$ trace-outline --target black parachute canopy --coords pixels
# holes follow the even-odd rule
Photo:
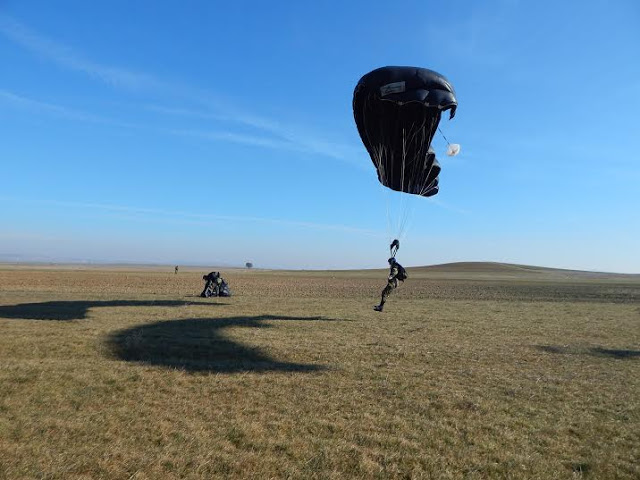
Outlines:
[[[403,66],[388,66],[371,71],[362,77],[355,88],[353,100],[354,117],[361,138],[376,168],[379,181],[385,186],[397,191],[429,197],[438,193],[438,176],[441,169],[431,148],[431,142],[436,131],[443,111],[450,110],[450,118],[454,117],[457,106],[454,88],[445,77],[434,71],[423,68]]]

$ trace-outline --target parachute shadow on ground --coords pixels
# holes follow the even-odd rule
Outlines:
[[[600,357],[606,357],[620,359],[625,359],[640,358],[640,350],[622,349],[615,349],[599,347],[587,347],[589,348],[566,345],[559,346],[555,345],[537,345],[536,348],[548,353],[568,355],[577,355],[579,354]]]
[[[0,318],[11,319],[45,320],[50,321],[66,321],[86,319],[89,309],[96,307],[171,307],[191,305],[227,305],[222,303],[202,302],[175,300],[109,300],[103,301],[81,300],[79,301],[54,301],[35,303],[27,303],[15,305],[8,305],[0,306]]]
[[[325,366],[281,361],[271,357],[258,348],[232,341],[221,333],[223,329],[231,327],[268,328],[272,327],[264,321],[336,321],[321,317],[288,317],[268,315],[241,317],[172,320],[142,325],[115,332],[109,335],[105,341],[109,354],[116,359],[143,364],[184,370],[190,372],[217,373],[287,371],[308,372],[326,370]]]

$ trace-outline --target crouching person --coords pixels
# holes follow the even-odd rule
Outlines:
[[[208,274],[203,276],[203,280],[205,280],[205,286],[200,296],[206,298],[211,297],[215,297],[219,296],[220,291],[220,287],[222,284],[222,280],[219,272],[211,272]]]

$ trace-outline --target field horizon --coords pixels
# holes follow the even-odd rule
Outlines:
[[[524,275],[529,274],[536,275],[545,274],[571,276],[604,276],[626,278],[640,278],[640,273],[626,273],[590,270],[584,270],[544,266],[487,261],[461,261],[427,265],[405,265],[406,268],[426,274],[433,273],[460,273],[472,276],[479,274],[517,274]],[[36,268],[71,269],[115,269],[120,270],[129,268],[146,270],[153,269],[173,269],[176,264],[148,263],[141,263],[61,262],[20,262],[0,261],[0,268]],[[386,268],[321,269],[264,268],[257,266],[249,268],[243,266],[232,266],[221,264],[202,265],[196,264],[178,264],[179,268],[184,271],[219,269],[247,271],[302,272],[378,272]]]

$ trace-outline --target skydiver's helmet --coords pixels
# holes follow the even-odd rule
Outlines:
[[[395,257],[392,257],[388,259],[388,261],[389,265],[393,265],[397,262],[396,261]]]

